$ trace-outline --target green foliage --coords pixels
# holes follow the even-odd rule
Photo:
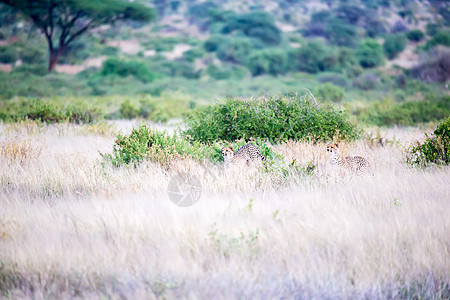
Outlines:
[[[227,22],[222,29],[222,33],[227,34],[236,31],[242,32],[244,34],[249,37],[257,38],[267,45],[278,45],[281,41],[281,32],[275,24],[272,16],[264,12],[251,12],[245,14],[233,16],[228,19]]]
[[[334,21],[327,24],[325,36],[327,37],[330,43],[338,46],[355,47],[358,43],[357,27],[343,22],[339,20],[332,20]]]
[[[0,108],[0,115],[2,120],[6,121],[33,120],[45,123],[53,123],[68,122],[77,124],[86,123],[94,123],[102,118],[102,114],[97,108],[93,108],[81,103],[75,103],[65,107],[38,99],[31,100],[22,100],[18,102],[9,101],[3,104]]]
[[[324,71],[329,70],[335,65],[335,58],[332,50],[328,47],[322,42],[317,40],[314,40],[299,48],[294,50],[290,54],[290,59],[288,60],[292,62],[292,67],[299,71],[302,71],[310,73],[315,73]]]
[[[356,55],[361,66],[365,68],[371,68],[379,66],[384,64],[384,57],[382,49],[380,45],[375,40],[367,39],[359,45]]]
[[[424,38],[424,34],[421,30],[417,29],[413,30],[412,30],[407,33],[406,36],[408,39],[408,40],[416,42],[420,41]]]
[[[223,42],[219,47],[217,51],[217,57],[223,61],[234,63],[242,64],[246,64],[249,56],[253,48],[252,43],[246,38],[229,38]]]
[[[341,103],[345,95],[345,93],[343,89],[331,83],[326,83],[321,85],[316,89],[316,90],[315,94],[316,98],[325,100],[326,101],[330,101],[336,103]]]
[[[450,31],[439,31],[428,41],[424,47],[425,50],[428,50],[438,45],[447,46],[445,47],[450,47]]]
[[[244,67],[238,65],[228,64],[221,65],[223,66],[209,65],[207,68],[207,74],[213,78],[217,80],[223,80],[232,78],[241,79],[245,78],[249,73],[249,71]]]
[[[275,76],[281,74],[285,73],[287,70],[287,56],[284,50],[278,49],[267,49],[253,52],[251,56],[249,57],[248,66],[253,76],[256,76],[264,74],[270,74]]]
[[[203,46],[206,51],[211,52],[218,50],[219,46],[223,43],[226,38],[224,36],[220,35],[213,35],[204,42]]]
[[[109,58],[104,62],[102,66],[101,73],[104,76],[113,75],[117,75],[121,77],[133,76],[142,81],[143,82],[151,82],[156,76],[150,71],[146,65],[137,61],[130,60],[128,61],[122,60],[115,58]]]
[[[119,132],[116,136],[112,154],[101,154],[105,161],[110,163],[116,167],[130,164],[135,165],[143,161],[149,161],[158,163],[167,166],[179,160],[190,158],[201,160],[217,161],[220,156],[220,148],[217,144],[215,147],[208,147],[200,143],[182,138],[174,134],[171,136],[165,132],[161,132],[153,129],[146,125],[142,125],[137,128],[133,128],[129,135],[123,135]]]
[[[14,68],[12,72],[15,73],[21,73],[25,75],[28,74],[32,74],[40,76],[44,76],[47,74],[48,74],[47,66],[46,66],[42,64],[31,65],[27,64],[23,64],[19,66]]]
[[[119,111],[122,118],[129,119],[133,119],[139,116],[139,109],[135,107],[135,106],[131,104],[130,99],[129,101],[128,99],[121,103]]]
[[[291,98],[282,96],[268,99],[248,99],[244,100],[230,99],[222,104],[216,104],[202,110],[194,110],[190,116],[185,120],[186,129],[183,133],[198,141],[211,143],[220,140],[234,141],[241,139],[259,138],[268,140],[272,143],[289,140],[305,140],[310,138],[316,140],[330,140],[337,136],[344,139],[354,139],[359,135],[353,124],[348,122],[345,115],[338,111],[317,107],[311,104],[308,99],[295,96]]]
[[[420,166],[425,167],[431,164],[439,164],[448,165],[450,162],[450,116],[439,124],[432,135],[427,137],[426,141],[422,143],[418,142],[408,150],[407,162],[411,164]]]
[[[320,83],[330,83],[336,86],[343,87],[347,87],[349,84],[347,77],[341,74],[337,73],[332,73],[324,72],[317,76],[319,78],[317,78]]]
[[[413,126],[417,124],[422,123],[438,121],[450,116],[450,96],[445,96],[441,98],[431,98],[421,101],[410,101],[399,104],[395,103],[392,99],[387,98],[380,102],[377,102],[368,108],[359,118],[362,121],[367,123],[367,124],[379,126]]]
[[[194,4],[189,7],[189,14],[198,19],[206,18],[212,14],[214,10],[218,9],[218,5],[215,2],[211,1],[204,1],[206,2],[202,2]]]
[[[385,40],[383,45],[383,49],[385,54],[389,59],[393,59],[394,58],[401,52],[405,49],[407,43],[407,39],[405,35],[403,34],[397,34],[393,35],[389,35],[385,37]]]
[[[15,63],[15,62],[17,59],[17,52],[15,47],[11,46],[0,46],[0,63]]]
[[[371,72],[366,72],[353,79],[353,84],[352,82],[353,87],[366,91],[376,89],[380,81],[378,76],[375,73]]]
[[[45,54],[43,49],[42,48],[30,47],[26,47],[26,48],[22,50],[20,54],[20,59],[24,62],[22,63],[31,64],[41,64],[45,62],[45,58],[44,57]]]

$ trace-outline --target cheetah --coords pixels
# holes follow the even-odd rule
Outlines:
[[[245,163],[248,165],[262,161],[266,161],[266,159],[255,145],[251,144],[248,144],[241,147],[234,154],[232,146],[222,148],[222,157],[223,155],[225,165],[235,164],[240,163]]]
[[[327,145],[327,151],[330,156],[330,163],[334,170],[339,172],[340,175],[347,173],[359,175],[366,175],[368,174],[373,176],[373,173],[369,163],[366,159],[360,156],[354,156],[350,157],[350,156],[345,157],[339,154],[339,147],[338,143],[337,143]]]

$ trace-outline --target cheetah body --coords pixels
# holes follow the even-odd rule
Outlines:
[[[224,159],[225,165],[236,164],[241,164],[246,163],[244,164],[250,165],[258,162],[265,161],[266,159],[255,145],[251,144],[248,144],[241,147],[234,153],[232,146],[222,148],[222,155]]]
[[[363,175],[368,174],[373,175],[371,167],[368,161],[364,158],[360,156],[344,156],[340,155],[338,143],[327,145],[327,151],[330,155],[330,163],[333,169],[342,175],[345,173],[350,173],[358,175]]]

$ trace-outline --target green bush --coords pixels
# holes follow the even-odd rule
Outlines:
[[[426,141],[422,143],[418,142],[413,146],[411,146],[408,152],[407,158],[407,162],[411,164],[420,166],[425,167],[431,164],[439,164],[448,165],[450,162],[450,117],[441,122],[437,127],[432,135],[427,137]]]
[[[181,159],[191,158],[201,160],[219,161],[221,157],[221,150],[219,145],[208,147],[200,143],[179,137],[174,134],[171,136],[164,132],[160,132],[151,128],[146,125],[142,125],[137,128],[133,128],[129,135],[117,134],[112,154],[101,154],[105,161],[110,163],[116,167],[129,164],[136,165],[143,161],[149,161],[158,163],[166,166]]]
[[[361,66],[365,68],[371,68],[379,66],[383,64],[384,62],[382,47],[374,40],[368,39],[361,43],[357,51],[356,55]]]
[[[121,77],[133,76],[142,81],[143,82],[151,82],[156,76],[150,71],[146,65],[140,62],[131,60],[127,61],[115,58],[109,58],[104,62],[102,66],[101,73],[104,76],[113,75],[117,75]]]
[[[203,47],[206,51],[211,52],[218,50],[219,46],[223,43],[226,38],[224,36],[220,35],[214,35],[212,36],[204,42]]]
[[[416,29],[409,31],[406,35],[406,37],[411,41],[417,42],[420,41],[424,38],[424,33],[420,30]]]
[[[244,34],[249,37],[256,38],[262,42],[267,45],[278,45],[281,41],[281,32],[276,25],[271,15],[264,12],[252,12],[240,15],[232,16],[228,19],[221,32],[227,34],[236,31],[242,32]]]
[[[374,104],[367,109],[367,111],[360,115],[359,119],[367,124],[379,126],[415,126],[420,123],[433,122],[438,121],[450,116],[450,96],[446,96],[441,98],[432,98],[422,101],[410,101],[399,104],[388,98]]]
[[[121,103],[119,110],[121,118],[129,119],[133,119],[138,117],[139,115],[139,109],[136,107],[135,107],[128,99]]]
[[[292,51],[289,55],[289,61],[292,61],[292,68],[297,69],[295,70],[311,73],[316,73],[332,69],[335,64],[335,57],[332,49],[327,46],[321,41],[315,40],[308,43],[299,48]]]
[[[331,44],[340,46],[353,47],[357,46],[358,40],[357,27],[343,22],[339,20],[334,20],[331,22],[327,23],[326,30],[325,34]]]
[[[217,55],[220,60],[233,63],[241,64],[245,65],[251,52],[253,48],[252,44],[249,39],[245,38],[229,38],[223,42],[219,47],[217,51]]]
[[[383,49],[385,54],[389,59],[393,59],[394,58],[401,52],[405,49],[407,43],[407,39],[405,35],[403,34],[398,34],[394,35],[389,35],[385,37],[385,40],[383,45]]]
[[[217,80],[223,80],[227,79],[234,78],[239,80],[245,78],[249,73],[248,69],[244,67],[237,65],[224,64],[223,66],[209,65],[207,68],[207,74],[213,78]]]
[[[325,100],[326,101],[330,101],[336,103],[341,103],[345,95],[345,93],[343,89],[331,83],[326,83],[321,85],[316,89],[315,94],[316,98]]]
[[[27,47],[21,51],[20,55],[20,59],[26,64],[41,64],[45,62],[45,52],[44,50],[40,48]]]
[[[15,63],[15,62],[17,59],[17,52],[14,46],[0,46],[0,63]]]
[[[445,47],[450,47],[450,31],[438,31],[432,38],[432,39],[428,41],[424,47],[425,50],[428,50],[438,45],[447,46]]]
[[[0,108],[1,119],[5,121],[33,120],[44,123],[53,123],[68,122],[77,124],[86,123],[94,123],[103,117],[101,112],[99,109],[90,107],[82,103],[75,103],[64,107],[50,102],[37,99],[31,100],[25,99],[25,100],[5,102]]]
[[[31,74],[32,74],[40,76],[44,76],[48,74],[48,66],[43,64],[31,65],[27,64],[23,64],[19,66],[14,68],[12,72],[16,73]]]
[[[184,120],[186,128],[183,135],[188,136],[197,141],[210,143],[220,140],[233,141],[241,139],[258,138],[267,140],[273,143],[289,140],[305,140],[310,138],[316,140],[330,140],[337,136],[343,139],[353,139],[358,136],[358,132],[353,124],[346,119],[346,115],[341,112],[312,105],[307,98],[293,97],[280,97],[265,99],[247,99],[243,100],[231,99],[222,104],[216,104],[202,110],[194,110],[190,116]]]
[[[287,70],[287,56],[284,50],[278,49],[268,49],[256,51],[250,56],[247,65],[253,76],[256,76],[266,74],[270,74],[275,76],[281,74],[285,73]]]

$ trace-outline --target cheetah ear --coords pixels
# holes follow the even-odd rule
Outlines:
[[[232,150],[233,150],[233,146],[231,145],[228,147]]]
[[[336,141],[335,145],[338,149],[339,147],[339,145]]]

